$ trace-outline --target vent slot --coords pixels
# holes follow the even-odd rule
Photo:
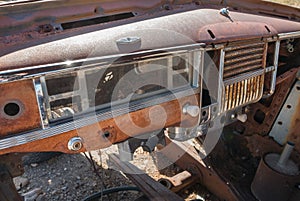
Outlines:
[[[61,25],[63,29],[70,29],[82,27],[86,26],[90,26],[92,25],[105,23],[119,20],[126,19],[136,16],[131,12],[127,12],[129,13],[124,13],[112,15],[101,17],[84,20],[76,21],[71,22],[63,23]]]
[[[263,91],[262,84],[263,86],[264,77],[263,75],[259,75],[261,76],[254,77],[229,85],[225,86],[225,88],[223,96],[223,104],[222,111],[227,111],[248,103],[259,99],[262,95]]]
[[[261,42],[259,43],[247,44],[229,47],[225,49],[225,53],[224,68],[223,76],[224,80],[225,80],[234,76],[238,76],[242,74],[257,70],[262,69],[265,67],[265,56],[266,44]]]
[[[223,73],[224,87],[222,99],[222,108],[221,106],[222,113],[236,108],[259,100],[263,94],[264,76],[264,71],[266,63],[267,43],[255,41],[251,41],[243,44],[235,44],[233,43],[224,49],[225,53],[224,60],[224,68]]]

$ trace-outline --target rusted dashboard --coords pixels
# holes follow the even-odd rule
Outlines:
[[[1,34],[0,83],[0,153],[54,151],[73,153],[103,148],[135,136],[166,128],[171,136],[180,140],[191,138],[193,129],[202,125],[208,126],[217,119],[222,125],[228,125],[238,120],[245,121],[245,107],[275,93],[277,76],[300,66],[299,55],[300,32],[299,9],[281,6],[282,10],[273,16],[267,3],[262,3],[259,10],[247,9],[245,5],[259,5],[257,1],[248,1],[242,5],[235,1],[227,1],[230,11],[221,3],[217,1],[206,3],[199,1],[171,1],[167,3],[160,1],[91,1],[87,2],[75,1],[69,2],[59,1],[5,4],[0,7]]]

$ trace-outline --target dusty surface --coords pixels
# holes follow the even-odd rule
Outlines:
[[[103,168],[97,165],[99,175],[98,177],[89,161],[82,154],[70,155],[64,154],[53,158],[48,161],[36,165],[36,164],[25,166],[25,172],[23,177],[28,178],[29,182],[25,187],[21,188],[20,193],[24,193],[36,188],[41,188],[45,195],[43,200],[47,201],[68,200],[76,201],[81,200],[86,197],[101,190],[102,182],[103,182],[106,188],[116,187],[114,186],[133,185],[130,181],[120,173],[114,170],[108,169],[106,164],[103,165]],[[111,196],[109,200],[131,200],[138,197],[142,194],[125,192],[127,193],[118,193],[117,195]],[[99,157],[95,157],[98,164],[100,163]],[[94,157],[98,155],[98,152],[93,152]],[[108,200],[107,198],[102,200]]]
[[[112,148],[101,151],[101,153],[97,151],[91,153],[97,164],[98,172],[98,177],[93,168],[88,160],[82,154],[72,155],[64,154],[53,158],[48,161],[37,164],[32,164],[25,167],[25,172],[23,176],[28,179],[28,183],[18,191],[21,193],[25,193],[36,188],[41,188],[44,193],[44,200],[47,201],[70,200],[74,201],[81,200],[88,196],[101,190],[102,182],[106,188],[128,185],[135,186],[123,174],[113,168],[108,162],[108,153],[118,153],[116,147],[112,147]],[[150,154],[138,149],[134,155],[134,159],[132,163],[136,165],[141,169],[147,172],[156,180],[165,176],[171,176],[180,171],[180,169],[166,160],[157,160],[156,154]],[[202,200],[216,200],[212,195],[205,190],[198,184],[197,184],[190,188],[184,190],[179,194],[187,200],[197,199]],[[103,200],[128,200],[132,201],[140,197],[143,194],[135,192],[121,192],[104,198]],[[160,171],[163,175],[159,173],[158,169],[164,169]],[[166,167],[171,164],[170,168],[166,168]]]

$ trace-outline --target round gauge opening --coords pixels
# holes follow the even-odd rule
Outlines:
[[[4,109],[3,107],[4,112],[7,116],[14,117],[18,115],[20,113],[21,109],[19,105],[19,104],[13,102],[9,102],[11,103],[7,103],[4,107]]]

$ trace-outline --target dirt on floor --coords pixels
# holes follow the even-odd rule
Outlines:
[[[109,164],[109,154],[118,152],[117,146],[112,146],[114,147],[99,151],[95,151],[91,153],[92,157],[95,162],[96,172],[89,160],[82,154],[71,155],[63,154],[55,157],[47,161],[37,164],[32,164],[25,166],[25,172],[21,177],[23,184],[19,191],[21,195],[34,189],[39,188],[43,191],[43,201],[80,201],[93,194],[101,191],[102,188],[111,188],[121,186],[134,186],[134,184],[121,172]],[[156,180],[162,177],[171,176],[181,171],[178,167],[165,159],[163,160],[158,160],[154,151],[153,155],[146,152],[139,148],[134,154],[132,163],[150,175]],[[187,189],[182,190],[179,195],[188,200],[192,200],[196,199],[201,200],[212,200],[216,201],[217,199],[207,191],[199,184],[195,184]],[[116,200],[133,201],[142,196],[142,193],[131,191],[126,191],[113,194],[103,197],[103,200]]]

